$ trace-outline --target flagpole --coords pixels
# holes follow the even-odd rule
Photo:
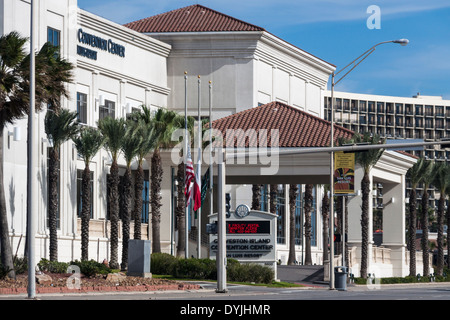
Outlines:
[[[198,135],[197,139],[198,143],[198,147],[197,170],[197,179],[200,184],[201,181],[201,177],[202,145],[202,134],[201,136],[202,131],[201,110],[201,80],[199,74],[198,79]],[[197,255],[199,260],[201,257],[201,215],[202,209],[201,211],[201,205],[197,212],[198,222],[198,233],[197,246],[198,250]],[[201,192],[201,184],[199,187]]]
[[[209,175],[210,179],[209,180],[210,186],[209,190],[210,194],[210,210],[209,215],[213,214],[213,173],[212,152],[212,81],[209,81],[209,128],[210,132],[209,139],[209,168],[210,170]]]
[[[187,114],[187,81],[188,77],[187,75],[187,71],[185,71],[185,135],[184,139],[185,143],[184,154],[185,174],[185,180],[187,176],[186,168],[187,162],[188,140],[188,135]],[[189,206],[185,206],[185,256],[186,260],[189,257],[188,248],[189,235],[188,234],[188,223]],[[185,200],[188,201],[188,199]]]

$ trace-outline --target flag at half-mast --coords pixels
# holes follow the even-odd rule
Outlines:
[[[192,199],[194,202],[194,211],[197,211],[201,206],[201,198],[200,185],[200,181],[197,181],[197,177],[194,171],[190,148],[188,145],[188,149],[186,163],[185,191],[186,200],[186,206],[190,206],[189,205]]]

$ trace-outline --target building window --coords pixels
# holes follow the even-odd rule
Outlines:
[[[302,186],[300,183],[298,186],[298,192],[297,197],[295,203],[295,244],[297,245],[301,245],[303,244],[303,240],[302,227],[304,224],[303,217],[302,192]]]
[[[149,213],[150,209],[149,207],[150,203],[149,194],[149,180],[144,180],[144,187],[142,193],[143,204],[142,207],[141,222],[144,223],[149,223]]]
[[[51,43],[54,46],[60,48],[61,44],[60,39],[61,41],[61,32],[58,30],[48,27],[47,31],[47,41]]]
[[[283,185],[279,185],[276,187],[279,187],[277,194],[277,203],[276,207],[277,221],[277,243],[281,244],[285,244],[286,242],[286,232],[285,228],[286,216],[285,204],[286,200],[285,191],[285,186]]]
[[[78,122],[85,124],[87,124],[87,94],[85,94],[78,92],[77,95],[77,108],[78,118]]]
[[[83,203],[82,202],[83,195],[82,191],[83,175],[84,170],[77,170],[77,216],[81,218],[82,207]],[[90,210],[90,217],[92,220],[93,216],[93,182],[94,178],[93,176],[93,172],[90,172],[90,199],[91,203]]]
[[[104,105],[99,107],[99,120],[101,120],[107,117],[110,117],[115,118],[115,102],[107,100],[106,99]]]

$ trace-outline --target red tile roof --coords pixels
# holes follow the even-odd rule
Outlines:
[[[227,129],[235,129],[234,147],[244,147],[244,139],[246,147],[271,146],[270,134],[272,129],[278,129],[279,135],[279,147],[325,147],[330,145],[330,135],[331,123],[325,120],[293,107],[279,102],[273,102],[251,109],[246,110],[212,122],[213,128],[221,131],[224,139],[224,146],[231,147],[230,142],[227,145]],[[351,138],[354,132],[335,124],[334,136],[336,142],[338,137]],[[267,134],[263,134],[258,141],[258,133],[262,129],[267,129]],[[247,133],[248,138],[244,138]]]
[[[200,5],[196,4],[139,20],[125,24],[125,26],[141,33],[182,32],[212,32],[235,31],[265,31],[263,28],[253,25]]]

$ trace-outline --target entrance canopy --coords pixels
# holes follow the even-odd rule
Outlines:
[[[285,149],[293,150],[302,148],[321,147],[330,146],[330,132],[331,126],[330,122],[298,109],[280,102],[273,102],[220,119],[212,123],[213,128],[221,133],[227,158],[226,164],[227,168],[226,184],[288,184],[292,183],[301,184],[324,184],[329,183],[330,167],[330,157],[328,153],[322,153],[295,155],[285,155],[279,152]],[[336,143],[340,138],[350,138],[355,134],[351,130],[335,125],[334,135]],[[243,158],[233,158],[233,155],[245,151],[256,155]]]

